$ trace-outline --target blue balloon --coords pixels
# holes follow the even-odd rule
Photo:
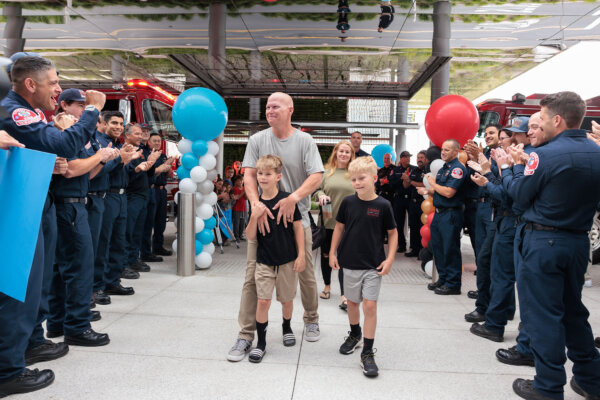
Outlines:
[[[210,218],[204,220],[205,225],[205,229],[213,230],[216,226],[216,220],[214,217],[210,217]]]
[[[201,139],[194,141],[192,145],[192,150],[194,154],[198,157],[200,157],[206,154],[208,150],[208,145],[206,141]]]
[[[199,233],[199,241],[204,245],[208,244],[212,242],[214,238],[214,235],[211,229],[206,229],[206,228],[200,232]]]
[[[396,162],[396,155],[393,147],[387,144],[379,144],[372,149],[371,155],[379,168],[383,167],[383,159],[384,155],[388,153],[392,155],[392,162]]]
[[[190,178],[190,171],[187,169],[182,165],[177,168],[177,171],[176,169],[178,179]]]
[[[184,91],[177,99],[173,107],[172,114],[173,121],[176,128],[184,137],[192,141],[202,139],[206,141],[210,141],[220,135],[224,130],[228,120],[228,112],[226,104],[223,98],[217,93],[209,89],[197,87]]]
[[[181,158],[181,162],[184,167],[189,170],[199,165],[199,161],[197,156],[192,153],[185,153]]]
[[[195,240],[195,253],[196,255],[200,254],[203,250],[203,245],[199,240]],[[199,234],[195,235],[198,236],[198,235]],[[198,232],[201,233],[203,232]]]

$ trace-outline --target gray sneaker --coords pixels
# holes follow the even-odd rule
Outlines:
[[[236,342],[229,352],[226,359],[233,362],[237,362],[243,360],[245,357],[246,353],[248,353],[251,347],[251,343],[247,340],[237,338]]]
[[[305,329],[304,336],[306,341],[311,342],[315,342],[319,340],[320,338],[320,333],[319,324],[317,323],[308,323],[305,325]]]

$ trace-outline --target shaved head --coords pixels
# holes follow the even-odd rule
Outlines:
[[[266,107],[265,114],[267,121],[272,128],[275,135],[281,138],[287,137],[292,133],[294,129],[291,124],[291,120],[293,112],[294,111],[292,98],[287,94],[280,92],[275,92],[268,97]]]
[[[293,107],[293,101],[291,97],[287,94],[282,92],[274,92],[276,93],[272,93],[269,97],[268,100],[276,98],[286,105],[286,106]]]

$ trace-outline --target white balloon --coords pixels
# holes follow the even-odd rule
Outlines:
[[[214,253],[215,249],[215,246],[212,242],[203,246],[203,252],[205,252],[212,255]]]
[[[438,159],[431,162],[430,167],[430,169],[432,176],[436,176],[440,168],[441,169],[443,167],[444,163],[444,161],[440,159]]]
[[[201,193],[197,192],[196,191],[195,196],[196,206],[201,205],[203,201],[203,197],[204,197]]]
[[[192,193],[196,192],[196,183],[189,178],[183,178],[179,183],[179,188],[181,192],[186,193]]]
[[[212,263],[212,256],[206,252],[203,251],[195,257],[195,262],[196,266],[200,269],[205,269],[209,268]]]
[[[205,180],[207,176],[207,172],[206,169],[201,166],[197,166],[193,168],[192,168],[190,172],[190,177],[193,181],[197,183],[201,182]]]
[[[425,273],[428,278],[431,278],[432,274],[433,265],[433,261],[428,261],[425,265]]]
[[[204,195],[209,195],[212,191],[213,193],[214,185],[212,182],[208,180],[204,180],[203,182],[197,184],[197,187],[198,191]]]
[[[212,155],[215,156],[219,151],[219,145],[214,141],[209,141],[208,144],[208,151],[207,153]]]
[[[204,196],[204,202],[212,206],[216,204],[218,200],[217,194],[214,191]]]
[[[177,252],[177,239],[175,239],[172,244],[172,248],[175,255]]]
[[[178,149],[181,154],[185,154],[191,152],[192,152],[192,146],[193,142],[191,140],[187,139],[183,138],[185,139],[180,140],[177,145]]]
[[[204,220],[201,218],[197,216],[195,218],[195,233],[197,233],[201,232],[204,228]]]
[[[196,208],[196,216],[204,220],[209,218],[213,216],[213,211],[212,206],[206,203],[202,204]]]
[[[425,188],[429,189],[431,186],[428,179],[427,178],[433,175],[430,173],[428,173],[424,175],[423,179],[423,183],[425,187]]]
[[[211,182],[215,180],[217,178],[218,174],[219,173],[215,170],[217,169],[212,169],[207,172],[207,179],[211,181]]]
[[[175,204],[178,204],[179,198],[179,191],[177,191],[174,196],[174,200]]]
[[[217,161],[214,155],[210,154],[205,154],[204,156],[200,157],[199,164],[200,166],[204,167],[207,171],[212,169],[215,168]]]

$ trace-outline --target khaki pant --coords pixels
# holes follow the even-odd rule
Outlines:
[[[244,339],[252,342],[254,338],[256,320],[257,296],[255,277],[257,249],[257,240],[248,240],[246,273],[242,291],[238,321],[241,329],[238,335],[239,339]],[[312,232],[310,226],[305,229],[305,242],[306,268],[299,276],[301,298],[304,310],[304,323],[318,323],[318,292],[312,257]]]
[[[592,260],[593,256],[592,253],[592,249],[590,245],[588,264],[588,266],[585,275],[585,280],[591,280],[591,274]]]

